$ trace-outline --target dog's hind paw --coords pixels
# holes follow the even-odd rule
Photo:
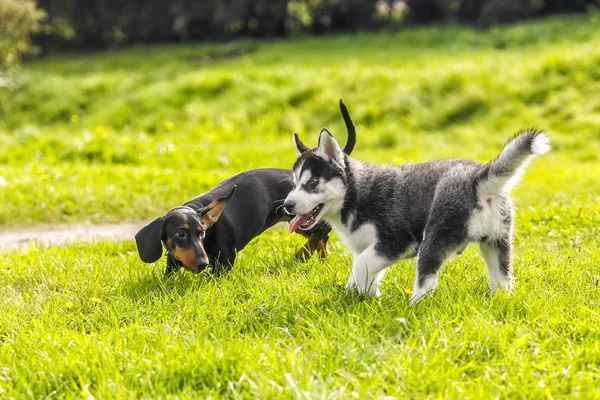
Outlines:
[[[490,279],[489,284],[490,292],[493,297],[497,292],[498,288],[499,289],[505,290],[508,294],[512,293],[516,285],[516,281],[513,275],[508,277],[497,280]]]
[[[438,285],[438,281],[437,276],[431,275],[425,279],[421,285],[418,284],[418,278],[413,288],[413,294],[410,299],[410,304],[415,305],[421,301],[427,294],[432,293],[436,289]]]

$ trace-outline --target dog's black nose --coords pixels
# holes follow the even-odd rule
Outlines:
[[[285,201],[282,206],[285,213],[289,214],[293,214],[293,210],[295,206],[295,202],[291,201]]]
[[[201,269],[202,269],[206,268],[209,264],[207,260],[198,260],[197,263],[197,267]]]

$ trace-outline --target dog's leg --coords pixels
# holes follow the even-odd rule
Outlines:
[[[165,275],[168,277],[172,275],[173,273],[178,272],[181,267],[181,266],[176,263],[169,254],[167,257],[167,264],[165,272]]]
[[[306,244],[301,247],[296,253],[295,257],[302,261],[307,261],[311,256],[317,249],[318,245],[319,244],[315,234],[307,236],[308,240]]]
[[[297,251],[295,257],[299,260],[304,261],[308,260],[313,253],[316,252],[318,253],[320,257],[324,259],[328,257],[327,247],[328,235],[326,235],[323,239],[323,235],[320,231],[309,235],[302,235],[308,238],[307,243],[301,248]]]
[[[323,240],[320,240],[317,245],[316,250],[321,258],[324,259],[328,258],[327,242],[324,238]]]
[[[229,272],[234,264],[236,257],[237,253],[234,251],[221,251],[217,256],[212,262],[212,270],[213,274],[218,275]]]
[[[353,267],[351,275],[348,283],[347,288],[351,290],[357,290],[360,295],[367,295],[371,297],[380,297],[379,285],[384,276],[385,269],[391,265],[392,261],[379,255],[375,248],[375,245],[371,245],[366,250],[354,257]]]
[[[426,294],[436,289],[438,285],[438,275],[444,260],[445,260],[445,256],[441,249],[432,249],[431,246],[424,246],[422,243],[417,260],[417,274],[413,288],[413,293],[410,300],[410,304],[415,304],[421,301]]]
[[[463,246],[462,242],[458,236],[449,235],[447,231],[444,231],[444,225],[440,225],[443,229],[426,229],[427,233],[423,241],[420,246],[417,261],[417,272],[410,303],[415,304],[419,302],[426,294],[436,289],[438,282],[438,276],[444,261],[450,254],[454,253]]]
[[[480,249],[486,265],[489,277],[489,285],[491,294],[494,296],[498,288],[505,289],[510,292],[512,289],[512,285],[514,278],[512,274],[511,238],[511,237],[509,233],[505,238],[491,242],[490,241],[480,243]]]

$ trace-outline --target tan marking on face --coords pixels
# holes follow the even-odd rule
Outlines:
[[[173,249],[173,245],[172,240],[173,239],[169,238],[167,240],[167,247],[169,251],[172,251]]]
[[[189,225],[185,224],[183,225],[183,229],[188,230],[189,230]]]
[[[202,232],[203,230],[199,225],[196,230],[197,230],[198,233]]]
[[[197,266],[196,261],[196,256],[193,248],[184,249],[180,247],[176,246],[175,248],[170,251],[170,252],[177,260],[181,261],[186,268],[191,269],[196,269]]]

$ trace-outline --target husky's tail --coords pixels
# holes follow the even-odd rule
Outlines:
[[[348,112],[347,108],[340,98],[339,106],[347,129],[348,139],[343,151],[346,155],[350,155],[353,150],[355,146],[356,140],[356,130],[351,118]]]
[[[524,173],[525,168],[532,159],[549,151],[551,147],[549,139],[545,132],[532,130],[520,133],[510,140],[504,147],[496,159],[484,167],[478,175],[477,180],[477,188],[480,194],[485,195],[497,195],[503,192],[509,192],[519,181]]]

